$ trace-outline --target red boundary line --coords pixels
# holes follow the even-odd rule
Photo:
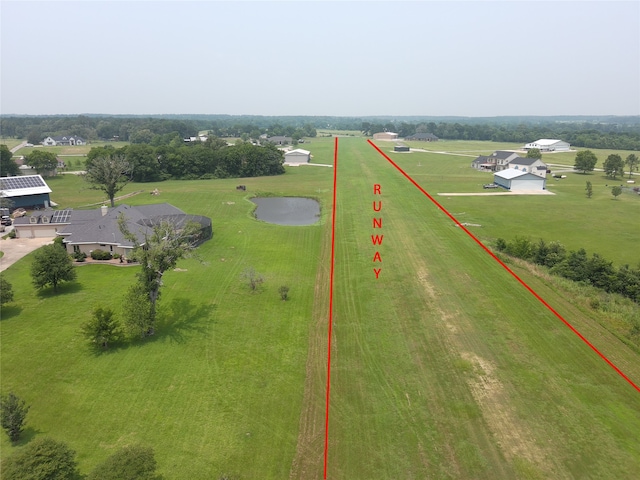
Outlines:
[[[328,343],[327,366],[326,400],[325,419],[324,465],[324,479],[327,480],[328,443],[329,433],[329,411],[330,389],[331,355],[332,335],[333,313],[334,270],[335,256],[335,224],[337,204],[336,202],[337,184],[338,150],[338,139],[336,136],[334,144],[334,158],[333,197],[332,220],[331,247],[330,282],[328,326]]]
[[[630,379],[614,364],[592,344],[576,329],[555,310],[526,283],[463,225],[426,191],[369,139],[368,143],[375,149],[427,197],[459,227],[508,272],[546,307],[550,311],[559,319],[610,366],[635,389],[640,393],[640,387]]]

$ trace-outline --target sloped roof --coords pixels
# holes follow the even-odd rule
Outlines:
[[[407,139],[439,139],[434,134],[430,133],[416,133],[412,135],[407,137],[405,138]]]
[[[167,203],[137,206],[122,205],[108,210],[106,215],[102,215],[102,210],[98,209],[87,211],[73,211],[71,215],[71,224],[59,230],[58,234],[64,236],[66,243],[75,244],[90,244],[94,243],[113,244],[132,247],[135,245],[121,233],[118,223],[119,216],[123,214],[126,220],[126,225],[130,232],[135,235],[139,244],[143,243],[146,235],[150,235],[153,231],[152,226],[155,220],[167,217],[187,216],[183,211]]]
[[[287,155],[308,155],[312,152],[302,149],[296,149],[285,153],[285,157]]]
[[[520,157],[518,156],[509,162],[509,165],[515,164],[516,165],[524,165],[529,166],[536,162],[538,159],[534,158],[530,158]]]
[[[520,177],[528,175],[533,179],[543,180],[543,178],[533,174],[520,170],[512,168],[509,168],[495,173],[494,176],[495,176],[509,180]]]
[[[478,164],[479,163],[484,163],[491,157],[485,156],[478,156],[472,163]]]
[[[490,155],[490,157],[502,159],[506,159],[515,154],[517,152],[509,151],[496,151]]]

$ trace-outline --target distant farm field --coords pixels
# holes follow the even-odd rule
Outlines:
[[[14,154],[19,156],[23,155],[27,155],[35,149],[41,149],[45,151],[53,152],[57,155],[70,156],[85,156],[93,147],[110,145],[117,149],[129,144],[128,142],[111,142],[97,141],[85,145],[73,146],[44,146],[40,145],[32,147],[23,147]]]
[[[2,435],[0,455],[4,458],[39,434],[66,441],[77,453],[84,474],[120,446],[140,442],[154,448],[164,478],[322,479],[323,463],[333,168],[300,166],[278,177],[129,184],[121,194],[141,192],[123,201],[130,204],[168,202],[188,212],[211,217],[215,237],[198,248],[198,258],[183,261],[165,276],[158,332],[152,339],[93,355],[78,332],[97,303],[121,311],[121,294],[134,279],[136,267],[79,266],[77,282],[63,287],[58,295],[34,292],[28,273],[32,255],[3,272],[16,291],[16,302],[3,308],[0,325],[2,394],[13,390],[31,404],[24,441],[15,448]],[[567,328],[361,138],[340,138],[335,233],[335,267],[328,471],[330,479],[519,478],[636,478],[640,463],[640,394]],[[391,157],[461,221],[478,224],[472,231],[486,241],[518,235],[559,240],[569,247],[596,251],[617,263],[637,263],[639,196],[626,195],[614,201],[597,174],[573,174],[549,186],[557,195],[540,197],[445,197],[437,193],[479,191],[491,177],[468,166],[476,155],[509,146],[482,142],[439,142],[424,147],[433,151]],[[601,313],[573,300],[572,294],[535,272],[516,264],[512,268],[635,382],[640,382],[640,355],[601,326]],[[322,217],[316,226],[282,227],[255,221],[249,196],[261,193],[315,197],[322,203]],[[52,199],[63,207],[79,207],[104,200],[74,175],[51,179]],[[316,138],[302,148],[311,150],[314,163],[333,164],[333,138]],[[242,270],[251,266],[266,277],[260,292],[251,294],[240,278]],[[584,178],[594,182],[594,198],[584,197]],[[276,289],[290,285],[291,300],[282,302]],[[371,234],[384,234],[382,245],[372,245]],[[373,228],[372,218],[382,218],[382,228]],[[382,196],[373,195],[373,184],[381,185]],[[393,149],[393,143],[378,142],[383,150]],[[372,210],[374,200],[382,202],[379,213]],[[248,192],[236,191],[236,184],[245,184]],[[382,269],[376,281],[373,267]]]

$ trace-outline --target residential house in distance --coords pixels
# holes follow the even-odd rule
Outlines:
[[[293,140],[292,137],[280,136],[272,136],[274,137],[270,137],[266,138],[267,141],[273,144],[278,145],[287,145],[291,144]]]
[[[440,139],[439,138],[431,133],[414,133],[416,134],[406,137],[405,136],[405,140],[410,141],[423,141],[430,142],[437,141]]]
[[[499,171],[507,169],[510,161],[511,161],[519,156],[516,152],[506,151],[496,151],[488,156],[479,156],[472,162],[471,166],[479,170],[488,171]]]
[[[540,139],[534,142],[529,143],[524,146],[524,150],[537,149],[543,152],[566,151],[570,151],[570,144],[561,140],[553,139]]]
[[[373,139],[376,140],[395,140],[398,138],[398,134],[393,132],[379,132],[373,134]]]
[[[121,205],[115,208],[104,206],[99,209],[87,210],[49,210],[16,219],[14,225],[17,236],[21,238],[49,237],[62,236],[68,253],[83,252],[90,256],[91,251],[98,249],[122,255],[126,257],[131,254],[134,244],[123,236],[118,224],[118,219],[121,214],[125,217],[127,226],[130,232],[136,235],[140,244],[144,243],[145,236],[152,233],[154,225],[162,221],[168,221],[179,227],[190,220],[201,224],[200,243],[212,237],[211,221],[208,217],[188,215],[179,209],[167,203],[158,204],[135,206]]]
[[[54,136],[56,137],[47,136],[41,143],[46,146],[76,146],[85,145],[86,141],[82,138],[78,136]]]

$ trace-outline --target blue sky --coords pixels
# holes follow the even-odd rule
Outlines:
[[[0,112],[4,114],[73,114],[84,113],[139,114],[186,113],[274,115],[450,115],[473,116],[525,115],[640,115],[640,1],[607,1],[529,2],[521,1],[301,2],[123,1],[43,2],[2,0],[0,4],[1,37]]]

